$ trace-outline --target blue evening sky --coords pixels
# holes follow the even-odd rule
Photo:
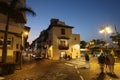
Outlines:
[[[102,39],[104,38],[103,34],[100,34],[99,31],[100,27],[107,24],[113,27],[113,31],[114,29],[115,24],[119,33],[120,31],[120,0],[26,0],[27,7],[29,7],[35,11],[36,13],[36,17],[33,17],[29,15],[27,15],[27,21],[28,19],[26,26],[32,27],[31,28],[28,40],[30,43],[39,36],[40,32],[48,27],[50,23],[50,19],[52,18],[56,18],[60,20],[60,21],[64,21],[66,24],[74,27],[73,29],[73,33],[76,34],[80,34],[80,38],[81,40],[90,41],[93,39]]]

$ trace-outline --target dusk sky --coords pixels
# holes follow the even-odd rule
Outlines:
[[[26,0],[27,2],[27,7],[29,7],[35,11],[36,12],[36,16],[34,17],[27,15],[27,21],[28,19],[26,26],[32,27],[31,28],[29,35],[28,41],[31,43],[32,41],[38,37],[41,31],[47,29],[48,25],[49,26],[51,18],[56,18],[60,20],[60,21],[64,21],[67,25],[72,26],[74,27],[72,31],[75,34],[80,34],[80,36],[81,40],[90,41],[94,39],[102,39],[104,38],[103,34],[100,34],[99,31],[100,27],[101,27],[107,24],[111,26],[112,26],[114,32],[114,27],[116,24],[117,30],[119,33],[120,31],[120,0]]]

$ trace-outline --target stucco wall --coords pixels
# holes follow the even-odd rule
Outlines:
[[[52,50],[53,48],[53,58],[54,60],[58,60],[60,57],[60,53],[63,52],[67,53],[67,54],[72,56],[72,58],[76,58],[77,55],[77,58],[80,58],[80,44],[79,46],[80,42],[80,35],[78,34],[72,34],[72,29],[70,28],[64,28],[65,30],[65,35],[61,35],[61,29],[63,29],[63,27],[54,27],[52,28],[53,32],[52,35],[53,41],[52,39],[53,46]],[[65,36],[69,38],[68,41],[69,45],[69,49],[67,50],[60,50],[58,47],[58,37],[60,37],[61,36]],[[71,50],[72,49],[74,50]]]

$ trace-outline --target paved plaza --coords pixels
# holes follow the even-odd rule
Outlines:
[[[120,62],[118,59],[115,64],[115,68],[114,73],[115,71],[115,76],[112,76],[108,74],[108,68],[105,68],[105,74],[101,75],[100,74],[100,70],[99,65],[97,59],[97,57],[91,57],[90,60],[90,68],[86,69],[85,66],[85,62],[84,58],[74,60],[66,61],[57,61],[45,60],[41,60],[37,62],[38,61],[34,62],[29,62],[25,64],[22,68],[22,70],[16,70],[14,74],[9,75],[5,76],[1,76],[0,78],[1,78],[0,80],[120,80]],[[5,79],[2,79],[3,78]]]
[[[105,67],[105,71],[104,69],[105,74],[101,75],[100,74],[100,70],[99,65],[97,59],[97,57],[91,57],[90,62],[90,68],[88,69],[85,68],[85,60],[84,59],[68,61],[69,65],[71,64],[71,66],[74,65],[74,66],[78,71],[78,72],[84,79],[85,80],[120,80],[120,60],[118,60],[120,59],[116,60],[115,67],[114,65],[115,69],[114,69],[115,75],[111,75],[107,72],[109,72],[109,69]]]

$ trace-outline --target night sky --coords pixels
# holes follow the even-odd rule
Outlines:
[[[100,27],[101,27],[107,24],[115,31],[114,28],[115,25],[117,27],[117,31],[120,32],[120,0],[26,0],[27,7],[28,7],[32,9],[36,12],[36,17],[33,17],[28,14],[27,15],[27,22],[26,26],[32,27],[31,28],[29,35],[28,41],[31,43],[32,41],[38,37],[41,31],[47,29],[48,25],[49,26],[51,18],[56,18],[60,20],[60,21],[64,21],[67,25],[75,27],[73,29],[73,33],[76,34],[80,34],[80,36],[81,40],[90,41],[94,39],[102,39],[104,38],[103,34],[100,34],[99,31]],[[109,38],[109,34],[107,37]]]

